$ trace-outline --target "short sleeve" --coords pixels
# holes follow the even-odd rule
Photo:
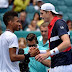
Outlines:
[[[67,32],[67,26],[66,22],[60,19],[60,21],[59,19],[56,23],[56,27],[58,35],[59,36],[61,36],[65,34],[69,34]]]
[[[13,35],[8,38],[8,42],[9,46],[8,44],[9,48],[13,48],[14,47],[18,48],[18,40],[16,36],[14,35]]]

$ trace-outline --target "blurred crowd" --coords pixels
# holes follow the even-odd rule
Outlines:
[[[21,30],[26,31],[41,31],[39,29],[40,25],[44,22],[44,20],[40,18],[40,9],[41,5],[45,2],[42,0],[0,0],[0,14],[2,14],[10,10],[18,12],[20,21],[21,22],[21,26],[20,30],[23,31]],[[72,29],[72,21],[70,20],[68,20],[66,21],[68,26],[71,31]],[[7,27],[3,26],[3,22],[0,17],[0,26],[2,26],[2,28],[4,27],[4,29],[1,30],[3,30],[4,32],[5,28]],[[63,18],[63,12],[59,11],[59,14],[57,15],[58,17]],[[3,18],[3,15],[2,16]]]

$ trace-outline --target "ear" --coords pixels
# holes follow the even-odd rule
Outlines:
[[[8,23],[9,24],[11,24],[12,23],[11,19]]]

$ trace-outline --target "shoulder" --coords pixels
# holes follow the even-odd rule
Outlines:
[[[37,39],[38,40],[42,40],[42,36],[38,36]]]
[[[64,28],[68,29],[68,27],[66,23],[63,19],[60,19],[56,21],[55,24],[55,28],[58,28],[56,29],[60,28]]]
[[[3,37],[4,35],[6,39],[17,39],[17,37],[14,33],[7,31],[3,33]]]
[[[56,21],[55,24],[56,25],[67,25],[65,21],[62,19],[60,19]]]

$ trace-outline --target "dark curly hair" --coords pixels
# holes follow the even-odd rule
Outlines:
[[[35,40],[38,45],[37,36],[33,33],[29,33],[26,38],[27,42],[29,40],[30,41]]]
[[[10,21],[11,19],[12,21],[15,16],[18,17],[18,14],[16,12],[12,11],[10,11],[6,12],[3,16],[3,20],[6,26],[7,26],[9,21]]]

